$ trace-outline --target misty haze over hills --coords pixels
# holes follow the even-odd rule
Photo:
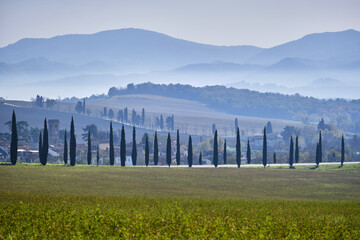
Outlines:
[[[0,50],[0,95],[7,98],[28,99],[39,94],[51,98],[76,96],[80,97],[107,92],[110,87],[124,87],[129,83],[153,82],[158,83],[182,83],[196,86],[213,85],[222,85],[240,88],[246,88],[263,92],[269,91],[290,94],[299,93],[303,95],[325,98],[359,98],[360,86],[360,32],[353,30],[339,32],[310,34],[300,39],[267,49],[250,46],[215,46],[196,43],[175,38],[159,33],[138,29],[122,29],[101,32],[94,34],[70,35],[59,36],[47,39],[23,39]]]

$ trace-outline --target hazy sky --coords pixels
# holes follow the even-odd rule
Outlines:
[[[254,45],[262,47],[269,47],[302,37],[307,34],[316,32],[337,31],[351,29],[360,30],[360,0],[215,0],[97,0],[0,0],[0,48],[26,37],[49,37],[73,33],[92,33],[104,30],[133,27],[156,31],[175,37],[192,41],[217,45]]]

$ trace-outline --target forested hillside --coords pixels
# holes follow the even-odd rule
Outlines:
[[[223,86],[217,86],[195,87],[189,85],[175,84],[163,84],[143,83],[138,85],[130,84],[124,89],[111,88],[108,92],[109,96],[133,94],[148,94],[199,101],[216,110],[238,115],[271,118],[276,118],[302,121],[305,123],[314,121],[319,121],[321,117],[326,118],[331,122],[353,130],[360,131],[359,121],[360,119],[360,99],[348,101],[344,99],[328,100],[322,100],[311,97],[304,97],[297,94],[293,95],[286,95],[274,93],[262,93],[245,89],[227,88]]]

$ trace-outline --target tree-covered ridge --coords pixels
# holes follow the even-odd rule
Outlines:
[[[312,116],[317,117],[326,117],[338,123],[341,121],[355,122],[360,120],[360,100],[353,100],[349,101],[345,99],[327,100],[318,99],[311,97],[305,97],[298,94],[292,95],[287,95],[276,93],[262,93],[245,89],[228,88],[223,86],[194,87],[190,85],[174,84],[154,84],[149,82],[136,85],[130,83],[127,88],[119,89],[114,87],[109,89],[108,94],[110,96],[132,94],[148,94],[199,101],[214,109],[224,111],[229,113],[247,116],[270,118],[278,118],[292,120],[301,120],[305,122],[311,120]]]

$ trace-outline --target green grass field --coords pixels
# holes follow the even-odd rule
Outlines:
[[[84,239],[112,238],[141,239],[147,238],[174,239],[226,239],[230,238],[279,239],[360,239],[360,164],[341,167],[329,166],[313,169],[305,167],[296,169],[264,168],[241,169],[231,168],[222,169],[206,168],[163,168],[92,166],[65,167],[60,165],[41,166],[37,165],[0,166],[0,239],[79,238]]]

